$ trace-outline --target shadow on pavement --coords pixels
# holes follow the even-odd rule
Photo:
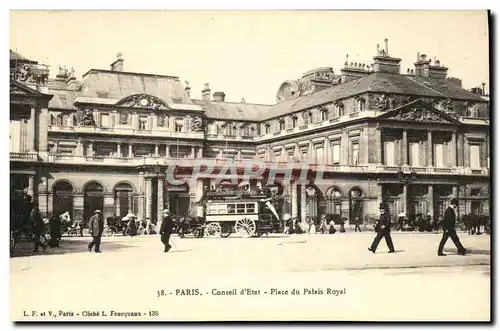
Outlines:
[[[466,248],[467,252],[467,255],[491,255],[491,251],[490,250],[482,249],[472,249]],[[453,255],[458,255],[458,253],[457,249],[446,249],[446,248],[442,251],[446,254]]]
[[[33,252],[34,246],[32,242],[25,241],[19,242],[14,250],[12,258],[20,257],[33,256],[61,255],[73,253],[77,253],[88,252],[88,244],[92,241],[91,237],[86,238],[87,240],[79,239],[81,240],[65,240],[64,236],[60,243],[60,247],[48,247],[45,251],[40,247],[38,252]],[[135,247],[132,245],[127,245],[122,243],[110,242],[103,241],[101,244],[101,249],[104,251],[114,251],[127,248],[128,247]]]

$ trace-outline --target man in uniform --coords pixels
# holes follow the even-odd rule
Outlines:
[[[168,252],[171,248],[172,247],[169,243],[170,237],[173,231],[173,221],[168,210],[166,209],[164,210],[163,211],[163,220],[160,231],[161,239],[162,244],[163,242],[164,248],[164,252]]]
[[[381,203],[379,207],[380,213],[380,218],[374,230],[378,232],[372,244],[368,249],[370,252],[375,253],[379,243],[384,236],[387,245],[389,249],[389,253],[395,252],[394,246],[392,240],[390,233],[390,215],[387,210],[387,206],[385,203]]]
[[[456,209],[458,205],[458,200],[455,198],[453,198],[450,203],[450,206],[446,210],[444,214],[443,225],[443,236],[439,244],[438,251],[438,256],[443,256],[447,255],[443,253],[443,249],[448,238],[451,238],[458,250],[458,255],[466,255],[466,250],[462,245],[456,232],[455,226],[456,218]]]
[[[89,224],[89,231],[91,235],[93,238],[92,242],[89,243],[88,248],[89,252],[91,252],[93,247],[95,246],[95,252],[97,253],[101,253],[100,247],[101,239],[104,228],[104,223],[101,212],[100,210],[96,210],[95,209],[94,214],[90,219]]]

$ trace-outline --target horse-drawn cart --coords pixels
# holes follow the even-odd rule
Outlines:
[[[206,215],[205,219],[207,224],[205,231],[214,234],[218,234],[222,237],[229,237],[233,232],[243,237],[258,237],[273,232],[279,223],[280,219],[275,207],[272,203],[272,199],[264,195],[252,196],[245,196],[229,197],[223,196],[216,199],[207,200],[206,205]]]

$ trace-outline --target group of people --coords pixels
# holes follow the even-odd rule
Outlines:
[[[453,198],[445,212],[442,224],[443,230],[443,235],[438,247],[437,256],[446,256],[443,252],[444,246],[450,237],[457,248],[459,255],[465,255],[468,253],[461,243],[456,231],[457,210],[458,204],[458,199]],[[381,203],[379,207],[380,212],[380,216],[379,220],[375,226],[375,230],[377,233],[371,245],[368,250],[375,253],[382,238],[384,238],[389,249],[389,253],[394,253],[395,250],[390,231],[391,226],[390,217],[386,203]]]
[[[88,226],[89,228],[89,232],[92,237],[92,241],[88,245],[88,249],[91,253],[93,248],[96,253],[102,253],[101,248],[100,250],[101,240],[104,230],[104,222],[101,210],[95,210],[94,215],[90,218]],[[164,252],[168,252],[172,247],[169,243],[170,241],[170,237],[173,232],[173,220],[168,209],[163,210],[163,221],[161,225],[160,232],[161,237],[160,238],[164,246]],[[133,218],[129,216],[129,226],[136,223],[136,219],[135,214]]]

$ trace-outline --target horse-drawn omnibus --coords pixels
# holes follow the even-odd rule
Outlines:
[[[265,195],[259,194],[254,195],[250,194],[244,194],[233,196],[225,194],[208,193],[205,201],[206,207],[205,212],[206,232],[212,235],[216,233],[223,237],[227,237],[233,232],[244,237],[258,237],[264,234],[270,233],[279,229],[280,218],[273,203],[273,199]]]

